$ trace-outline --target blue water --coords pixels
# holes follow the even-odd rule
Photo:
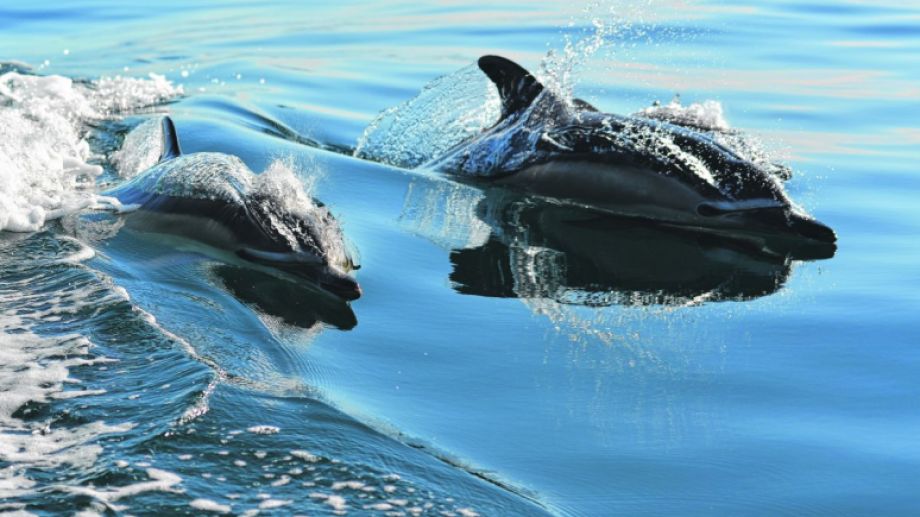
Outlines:
[[[283,158],[335,214],[360,258],[363,297],[349,306],[327,306],[310,291],[212,260],[180,243],[117,227],[117,218],[88,214],[49,222],[37,233],[0,233],[0,347],[27,350],[0,367],[0,393],[12,416],[0,422],[0,508],[48,514],[88,511],[138,514],[201,513],[203,509],[280,514],[635,515],[918,514],[920,364],[917,284],[920,280],[918,147],[920,143],[920,7],[903,1],[818,1],[810,2],[451,2],[434,5],[395,2],[226,2],[131,4],[103,1],[7,3],[0,9],[0,61],[31,64],[31,73],[92,80],[105,76],[146,77],[151,71],[183,86],[184,94],[154,109],[174,117],[185,152],[212,151],[238,155],[256,172]],[[789,194],[839,234],[837,253],[824,261],[777,261],[656,227],[573,225],[553,206],[351,156],[365,128],[381,111],[414,98],[427,82],[471,65],[481,54],[498,52],[536,70],[550,49],[565,62],[565,41],[575,42],[574,92],[607,112],[631,113],[679,93],[684,103],[719,100],[731,125],[755,137],[795,171]],[[99,181],[113,181],[112,152],[151,109],[94,120],[90,142],[106,172]],[[95,390],[83,397],[23,395],[20,375],[65,364],[70,378],[63,391]],[[592,54],[577,45],[593,37],[600,25],[604,44]],[[96,253],[85,261],[53,262],[87,247]]]

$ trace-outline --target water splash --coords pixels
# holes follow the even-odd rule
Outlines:
[[[457,144],[477,134],[497,121],[500,113],[500,100],[496,89],[475,65],[469,65],[453,73],[436,79],[424,87],[416,97],[402,104],[384,111],[367,127],[357,143],[354,156],[406,168],[413,168],[431,160]]]
[[[163,135],[161,119],[155,117],[146,120],[130,131],[125,138],[121,147],[112,156],[112,161],[119,176],[126,179],[131,178],[155,165],[158,161],[163,152]]]
[[[613,42],[619,33],[629,27],[629,22],[624,19],[617,18],[613,11],[602,15],[596,12],[601,4],[596,2],[584,7],[580,17],[589,19],[587,23],[574,18],[569,21],[569,28],[579,25],[585,26],[579,37],[575,38],[569,33],[564,33],[562,51],[550,49],[540,64],[536,77],[559,98],[571,106],[580,71],[598,51]]]
[[[706,131],[719,132],[726,132],[731,128],[724,116],[722,105],[717,101],[709,100],[684,106],[681,102],[679,94],[666,105],[657,102],[650,106],[639,111],[633,115],[650,119],[659,120],[679,125],[695,128]]]
[[[101,158],[92,153],[87,138],[89,131],[87,123],[116,117],[140,108],[163,102],[182,93],[181,87],[175,87],[162,76],[151,74],[148,79],[118,77],[79,82],[66,77],[29,75],[19,68],[0,74],[0,125],[5,128],[5,137],[0,143],[0,231],[29,232],[39,230],[46,222],[99,204],[100,200],[94,192],[96,178],[102,174],[102,167],[93,163]]]
[[[322,252],[329,263],[348,270],[352,269],[354,261],[340,225],[326,206],[311,196],[321,175],[309,175],[307,180],[303,180],[304,175],[295,174],[296,166],[292,159],[275,159],[262,174],[255,176],[251,188],[250,199],[260,203],[265,209],[269,223],[280,234],[285,236],[295,250],[300,248],[300,241],[307,237],[306,232]],[[306,222],[306,228],[301,224],[294,224],[293,220]]]
[[[676,95],[669,103],[664,105],[657,101],[651,106],[637,111],[633,116],[690,128],[705,134],[716,142],[729,149],[738,156],[761,167],[783,181],[792,178],[792,170],[780,162],[778,157],[768,151],[761,140],[755,136],[732,128],[725,116],[722,104],[714,99],[686,105],[682,104],[680,96]]]
[[[380,113],[365,130],[357,143],[354,156],[405,168],[416,168],[428,163],[460,143],[477,135],[497,122],[501,112],[501,102],[496,88],[474,63],[455,72],[436,79],[425,86],[415,98]],[[565,32],[561,51],[549,50],[534,74],[552,93],[553,97],[571,106],[579,70],[601,49],[612,41],[619,32],[631,25],[613,13],[598,14],[600,3],[587,6],[580,17],[590,19],[578,38]],[[570,28],[584,23],[573,18],[569,24]]]

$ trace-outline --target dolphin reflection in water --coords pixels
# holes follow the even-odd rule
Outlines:
[[[285,324],[305,329],[311,329],[322,323],[342,330],[352,330],[357,324],[357,318],[349,305],[327,297],[317,297],[311,290],[298,283],[285,281],[263,271],[228,264],[218,263],[213,265],[210,271],[219,284],[237,299],[260,313],[276,318]]]
[[[433,240],[444,242],[441,231],[450,232],[451,285],[460,293],[479,296],[553,300],[560,303],[591,306],[624,305],[682,306],[722,301],[748,301],[777,292],[789,280],[795,261],[827,258],[827,248],[811,249],[791,248],[781,255],[733,238],[615,216],[499,188],[475,189],[467,186],[437,182],[419,181],[412,183],[404,208],[404,220]],[[465,207],[439,221],[443,229],[432,228],[430,216],[443,206]]]

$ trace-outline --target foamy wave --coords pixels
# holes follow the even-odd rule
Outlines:
[[[114,504],[118,500],[145,492],[158,491],[175,492],[174,486],[182,482],[182,478],[174,473],[154,468],[148,468],[146,472],[150,480],[124,486],[100,489],[78,486],[66,486],[54,487],[58,490],[74,494],[90,497],[102,503],[109,509],[115,512],[120,512],[126,510],[127,506]]]
[[[672,101],[665,105],[657,103],[636,113],[635,116],[665,121],[671,123],[695,128],[707,131],[727,131],[731,128],[724,116],[722,104],[717,101],[707,100],[701,103],[693,103],[687,106],[681,105],[680,98],[676,96]]]
[[[96,178],[104,171],[100,166],[90,163],[94,158],[87,140],[86,122],[109,118],[142,107],[162,102],[182,93],[181,87],[175,87],[163,77],[153,74],[147,79],[116,77],[87,82],[77,82],[63,76],[34,76],[12,71],[0,75],[0,124],[4,129],[4,139],[0,140],[0,231],[28,232],[38,230],[48,221],[88,208],[97,206],[99,201],[94,191]]]
[[[71,367],[110,362],[107,358],[92,358],[89,351],[92,343],[81,335],[56,338],[42,337],[23,330],[23,323],[13,316],[4,315],[0,335],[3,346],[0,350],[0,461],[11,465],[0,471],[0,499],[8,499],[30,493],[35,483],[23,474],[25,468],[56,468],[64,465],[87,466],[93,465],[103,448],[91,443],[102,435],[129,431],[132,424],[110,425],[97,421],[73,427],[54,427],[41,422],[29,423],[16,417],[17,412],[28,404],[47,403],[54,399],[100,394],[98,390],[64,391],[65,382],[70,384],[80,382],[70,377]]]
[[[93,351],[94,345],[90,339],[79,334],[41,335],[35,330],[38,323],[58,322],[89,308],[97,308],[102,304],[123,302],[126,293],[98,287],[73,287],[70,291],[49,293],[40,289],[31,289],[35,281],[33,277],[18,278],[6,276],[0,291],[0,427],[0,500],[11,500],[34,493],[36,482],[30,477],[35,469],[48,471],[66,467],[88,468],[95,464],[104,447],[98,442],[101,436],[130,431],[135,425],[125,422],[113,425],[100,420],[70,425],[54,417],[43,417],[34,410],[77,397],[92,397],[104,394],[105,390],[84,386],[78,389],[83,382],[72,375],[74,369],[96,365],[103,369],[117,360],[102,356]],[[79,262],[92,253],[91,249],[74,239],[64,238],[56,260],[50,258],[47,264],[65,264]],[[11,265],[3,261],[4,269]],[[43,265],[31,266],[39,270]]]
[[[426,85],[416,97],[402,104],[384,111],[367,127],[357,143],[354,156],[406,168],[413,168],[431,160],[464,140],[477,134],[497,121],[500,113],[500,101],[497,91],[475,65],[470,65],[456,72],[437,79]]]

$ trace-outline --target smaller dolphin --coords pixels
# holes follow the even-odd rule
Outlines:
[[[423,167],[563,200],[622,216],[637,217],[750,240],[767,249],[766,238],[807,242],[811,245],[834,248],[835,232],[797,207],[785,192],[781,176],[743,158],[705,133],[683,126],[646,118],[602,113],[584,101],[565,102],[519,65],[499,56],[483,56],[478,62],[480,68],[497,87],[503,107],[498,123],[452,148]]]
[[[138,210],[128,216],[129,223],[146,231],[180,236],[229,252],[246,261],[304,279],[345,300],[355,300],[362,294],[359,285],[348,273],[356,268],[346,248],[341,228],[326,207],[320,201],[299,199],[292,202],[285,198],[288,193],[256,188],[256,175],[237,157],[220,153],[204,153],[182,154],[173,121],[168,116],[162,119],[163,151],[158,164],[104,194],[117,198],[122,204],[135,206]]]

